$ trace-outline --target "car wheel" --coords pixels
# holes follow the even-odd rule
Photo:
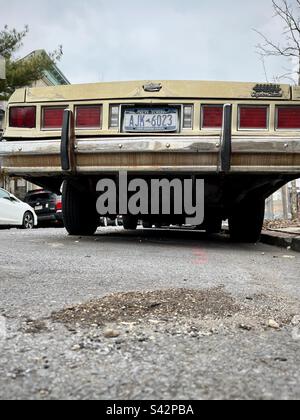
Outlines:
[[[220,217],[216,217],[216,216],[214,217],[208,217],[206,231],[208,235],[221,233],[222,228],[222,218]]]
[[[65,227],[68,233],[73,236],[92,236],[96,231],[99,223],[99,217],[96,210],[96,201],[90,193],[78,190],[71,181],[65,181],[63,185],[62,204],[63,202],[63,218]]]
[[[125,216],[123,216],[123,225],[125,230],[135,230],[137,229],[138,221],[135,217],[127,215]]]
[[[248,200],[235,208],[232,214],[229,219],[229,228],[231,239],[236,242],[254,243],[258,242],[260,238],[264,220],[265,210],[265,199],[253,201]]]
[[[32,213],[31,212],[27,212],[24,214],[22,228],[26,230],[30,230],[34,228],[34,217]]]

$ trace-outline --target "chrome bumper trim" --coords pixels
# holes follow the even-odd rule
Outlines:
[[[76,153],[84,154],[97,153],[149,152],[198,153],[218,153],[220,148],[220,137],[168,137],[136,137],[128,139],[120,138],[112,138],[82,139],[76,141]],[[300,139],[279,137],[245,137],[237,136],[232,138],[232,153],[300,153]],[[22,139],[19,141],[4,141],[0,142],[0,156],[4,157],[11,154],[18,155],[55,155],[60,154],[60,140],[46,140],[26,141]]]

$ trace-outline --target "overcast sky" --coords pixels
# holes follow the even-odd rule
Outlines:
[[[256,28],[279,40],[282,32],[277,20],[272,17],[271,0],[254,0],[250,1],[230,0],[93,0],[0,0],[0,28],[6,24],[21,29],[27,23],[31,29],[20,55],[24,55],[35,49],[43,48],[50,51],[63,44],[64,56],[59,66],[69,80],[74,83],[120,80],[183,79],[210,80],[257,81],[265,82],[263,66],[255,50],[255,46],[259,41],[259,36],[252,30]],[[269,80],[275,75],[286,73],[285,66],[292,66],[292,63],[285,63],[280,59],[270,59],[266,63]]]

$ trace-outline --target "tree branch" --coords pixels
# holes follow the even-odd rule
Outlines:
[[[277,42],[271,40],[268,36],[257,30],[255,32],[262,38],[264,42],[257,45],[258,52],[261,56],[268,57],[272,56],[276,57],[297,58],[299,64],[297,74],[300,76],[300,0],[296,0],[297,12],[288,2],[288,0],[272,0],[272,4],[274,12],[274,17],[281,19],[283,26],[283,30],[282,34],[286,41],[275,43]],[[299,84],[300,82],[300,77],[299,78]]]
[[[59,61],[63,54],[62,45],[52,52],[48,53],[41,51],[36,52],[20,60],[16,59],[15,54],[22,45],[24,40],[29,30],[26,26],[23,31],[19,32],[15,29],[9,29],[6,25],[0,33],[0,54],[6,58],[6,80],[0,80],[0,100],[5,100],[18,88],[29,86],[34,82],[40,80],[43,76],[45,71],[50,70],[57,61]]]

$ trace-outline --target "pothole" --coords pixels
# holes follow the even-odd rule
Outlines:
[[[208,317],[211,319],[221,319],[232,316],[238,313],[241,309],[234,299],[221,287],[217,288],[204,290],[180,289],[173,289],[144,292],[118,293],[109,295],[105,297],[82,304],[68,307],[51,315],[51,320],[55,322],[60,322],[69,325],[75,324],[85,326],[95,325],[102,326],[110,323],[137,322],[152,319],[170,320],[174,319],[179,320],[184,318],[195,319],[201,319]]]

